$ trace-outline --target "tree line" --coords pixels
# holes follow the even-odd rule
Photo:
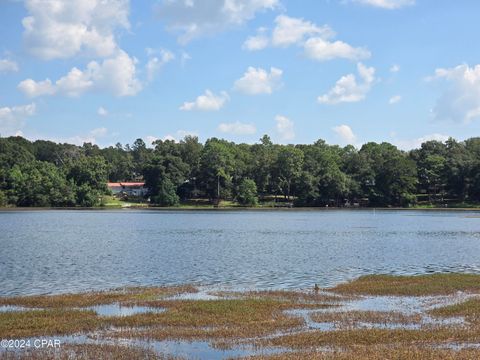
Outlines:
[[[88,207],[100,205],[104,195],[108,194],[107,181],[145,181],[151,203],[161,206],[173,206],[189,199],[208,199],[214,203],[221,199],[235,201],[244,205],[254,205],[274,196],[299,206],[341,206],[347,203],[368,206],[395,206],[406,207],[421,202],[438,205],[450,202],[480,202],[480,138],[473,138],[460,142],[452,138],[444,142],[427,140],[420,148],[406,152],[389,143],[367,143],[361,147],[330,145],[322,140],[306,145],[275,145],[266,134],[255,144],[239,144],[216,138],[210,138],[203,144],[194,136],[187,136],[179,142],[157,140],[150,147],[140,138],[131,145],[118,144],[103,149],[90,143],[79,146],[42,140],[32,142],[20,137],[0,138],[0,206],[79,206]]]

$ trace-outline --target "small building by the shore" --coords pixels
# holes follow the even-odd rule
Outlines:
[[[107,185],[109,190],[115,195],[121,194],[131,196],[145,196],[148,190],[145,186],[145,182],[108,182]]]

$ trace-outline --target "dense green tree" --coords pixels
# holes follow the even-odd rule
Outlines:
[[[173,206],[178,205],[179,201],[179,197],[176,193],[176,188],[172,181],[168,178],[164,178],[160,184],[156,192],[152,197],[152,203],[162,206]]]
[[[269,136],[265,134],[260,140],[260,144],[255,144],[251,146],[252,162],[251,177],[255,182],[259,192],[262,197],[268,193],[272,193],[272,170],[276,155],[275,148]]]
[[[249,206],[253,206],[257,205],[258,201],[257,191],[257,187],[254,181],[250,179],[246,178],[241,180],[240,184],[237,191],[237,201],[242,205]]]
[[[84,156],[70,163],[67,173],[67,178],[72,181],[77,185],[87,185],[94,189],[97,189],[104,192],[107,190],[108,172],[108,167],[104,158],[100,156],[96,156],[90,157]]]
[[[284,195],[287,200],[290,200],[290,196],[292,195],[292,184],[297,180],[301,173],[304,159],[304,154],[301,149],[288,145],[289,146],[282,147],[279,152],[273,167],[274,181],[280,193]]]
[[[164,205],[165,201],[171,198],[177,198],[176,202],[178,202],[178,195],[176,195],[176,190],[186,179],[188,171],[188,166],[177,156],[167,154],[163,156],[159,154],[154,155],[143,168],[143,176],[150,195],[152,202]],[[173,188],[176,196],[174,197],[170,194]]]
[[[443,201],[444,195],[444,191],[447,180],[446,173],[446,145],[439,141],[429,141],[422,144],[420,149],[418,149],[411,151],[410,156],[416,163],[418,175],[420,193],[428,194],[428,198],[431,203],[434,203],[440,200]]]
[[[212,199],[216,199],[227,198],[231,196],[232,178],[232,174],[235,166],[234,157],[231,144],[223,140],[212,138],[207,141],[203,149],[200,164],[200,168],[201,170],[199,175],[207,196]]]
[[[64,175],[57,167],[50,163],[38,161],[35,160],[29,163],[14,166],[10,172],[6,182],[9,184],[10,202],[18,206],[36,206],[40,207],[47,206],[71,206],[75,204],[76,200],[72,187],[72,183],[68,182]]]
[[[115,147],[111,146],[102,150],[102,155],[105,159],[108,165],[108,179],[113,182],[123,181],[130,180],[134,180],[134,171],[133,158],[131,152],[125,151],[120,143],[117,143]]]
[[[379,205],[408,206],[415,202],[415,197],[416,187],[418,182],[415,162],[409,158],[401,151],[391,144],[387,143],[375,144],[377,143],[367,143],[361,148],[360,152],[364,153],[369,162],[374,174],[374,182],[370,184],[371,190],[368,195],[373,205]]]

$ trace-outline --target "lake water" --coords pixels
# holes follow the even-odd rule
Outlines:
[[[437,272],[480,272],[480,213],[445,211],[376,211],[370,210],[346,211],[156,211],[152,210],[84,211],[0,211],[0,295],[59,293],[111,288],[128,285],[166,285],[190,283],[237,288],[307,288],[318,282],[321,286],[330,286],[362,275],[375,273],[414,274]]]

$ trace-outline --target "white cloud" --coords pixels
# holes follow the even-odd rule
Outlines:
[[[361,63],[357,64],[357,68],[361,82],[357,82],[357,78],[354,74],[350,74],[343,76],[337,81],[335,85],[328,93],[318,97],[318,101],[319,103],[332,105],[347,102],[358,102],[364,100],[375,80],[375,69],[372,67],[369,68]]]
[[[67,75],[63,77],[56,81],[56,85],[55,89],[64,95],[72,97],[77,97],[79,96],[91,88],[92,88],[94,83],[91,76],[88,71],[83,72],[74,66]]]
[[[17,63],[14,61],[7,59],[0,59],[0,73],[14,72],[18,72],[19,71],[19,67]]]
[[[160,140],[165,141],[172,141],[176,142],[176,138],[172,135],[168,134],[169,135],[166,135]]]
[[[194,39],[202,36],[216,33],[232,27],[241,25],[254,18],[257,12],[274,9],[279,4],[279,0],[171,0],[163,0],[156,10],[159,18],[167,23],[167,28],[180,34],[178,39],[180,43],[185,44]]]
[[[215,95],[214,93],[207,89],[204,94],[197,97],[195,101],[191,102],[185,102],[179,109],[183,111],[201,110],[202,111],[217,111],[221,109],[229,99],[228,94],[223,90],[219,95]]]
[[[424,136],[419,138],[402,140],[394,140],[393,143],[399,148],[406,151],[418,148],[420,148],[422,143],[433,140],[444,142],[449,139],[450,136],[445,135],[437,133],[426,135]]]
[[[314,37],[307,40],[304,45],[306,55],[312,59],[320,61],[326,61],[338,58],[342,58],[354,61],[370,58],[371,54],[367,49],[360,47],[353,47],[345,42],[339,41],[331,42],[320,37]]]
[[[153,136],[151,135],[147,135],[149,136],[145,136],[144,139],[145,142],[147,147],[151,147],[153,143],[154,142],[159,139],[158,138],[158,137]]]
[[[413,5],[415,4],[415,0],[352,0],[355,2],[363,4],[381,8],[388,9],[398,9],[407,6]]]
[[[92,130],[85,134],[77,135],[69,137],[57,139],[52,139],[52,141],[63,143],[67,143],[76,145],[80,146],[86,143],[97,144],[99,140],[108,136],[108,129],[103,127],[99,128],[96,128]]]
[[[108,132],[107,128],[103,127],[99,128],[97,128],[92,130],[90,133],[93,136],[97,137],[101,137],[106,136]]]
[[[320,27],[312,23],[301,18],[294,18],[283,15],[279,15],[275,20],[276,25],[272,33],[272,46],[285,47],[303,42],[303,41],[306,36],[317,35],[324,39],[327,39],[332,37],[336,34],[327,26]]]
[[[18,88],[26,95],[30,97],[59,94],[74,97],[79,96],[88,91],[106,91],[111,93],[116,96],[122,96],[135,95],[141,90],[142,86],[141,82],[136,78],[136,66],[137,60],[131,57],[125,52],[120,50],[114,57],[103,60],[101,64],[95,61],[91,61],[83,71],[75,67],[71,69],[69,73],[57,80],[54,85],[49,79],[37,82],[31,79],[27,79],[19,83]]]
[[[402,96],[398,95],[396,95],[392,97],[389,100],[389,104],[392,105],[399,103],[402,99]]]
[[[291,140],[295,137],[294,124],[290,119],[286,117],[281,115],[277,115],[275,118],[276,124],[276,129],[282,140]]]
[[[46,80],[37,82],[31,79],[27,79],[19,83],[18,88],[22,92],[29,97],[35,97],[45,95],[52,95],[56,92],[56,88],[52,83],[50,79],[47,78]]]
[[[480,118],[480,64],[473,67],[463,64],[454,68],[446,69],[437,69],[434,76],[428,80],[443,79],[447,82],[443,93],[438,100],[433,110],[434,117],[438,120],[443,120],[468,123],[476,119]]]
[[[332,128],[332,129],[337,135],[342,143],[343,144],[351,144],[351,145],[355,144],[355,143],[357,139],[356,135],[354,134],[350,126],[346,125],[340,125]]]
[[[187,62],[188,61],[192,59],[191,55],[188,53],[184,51],[182,51],[181,54],[181,63],[183,67]]]
[[[390,68],[390,72],[395,73],[399,72],[400,70],[400,66],[396,64],[392,65]]]
[[[269,45],[270,41],[269,37],[266,34],[266,28],[259,28],[257,31],[257,35],[249,37],[247,39],[244,43],[242,47],[242,48],[246,50],[253,51],[261,50],[265,48]]]
[[[178,130],[172,135],[173,134],[168,134],[160,138],[156,136],[151,135],[147,136],[145,136],[145,142],[148,147],[149,147],[153,144],[152,143],[158,140],[166,141],[167,140],[171,140],[177,142],[178,142],[187,136],[198,136],[198,134],[194,132],[190,131],[182,130]]]
[[[164,65],[171,61],[175,59],[175,55],[169,50],[161,49],[157,52],[156,52],[149,49],[146,51],[152,55],[158,53],[158,56],[151,57],[146,65],[147,77],[148,81],[153,81],[155,76]]]
[[[117,29],[129,29],[130,25],[128,20],[129,12],[129,0],[70,0],[66,1],[50,0],[25,0],[25,6],[29,15],[22,20],[24,31],[23,35],[25,45],[29,52],[38,57],[47,60],[59,58],[68,58],[83,52],[88,55],[104,57],[111,56],[118,48],[114,34]]]
[[[372,55],[366,48],[358,47],[354,47],[342,41],[330,41],[337,34],[327,25],[319,26],[302,18],[295,18],[284,15],[278,15],[275,20],[275,26],[271,34],[267,34],[267,30],[264,28],[257,29],[257,35],[249,37],[243,44],[243,48],[251,51],[264,49],[268,46],[279,47],[285,48],[293,45],[302,46],[307,57],[319,61],[325,61],[337,58],[343,58],[356,61],[368,58]]]
[[[261,68],[248,67],[247,70],[241,78],[235,81],[234,89],[249,95],[270,94],[281,86],[281,79],[283,72],[282,70],[274,67],[271,67],[269,72]]]
[[[100,116],[106,116],[108,115],[108,111],[103,107],[102,106],[98,108],[97,113]]]
[[[219,124],[218,129],[219,131],[223,133],[227,133],[235,135],[248,135],[255,134],[256,132],[256,127],[252,124],[243,123],[236,121],[238,122],[230,123],[223,123]]]
[[[32,116],[36,113],[36,106],[34,102],[30,104],[10,107],[4,107],[0,108],[0,136],[6,136],[20,134],[20,129],[24,127],[25,121],[26,118]]]

